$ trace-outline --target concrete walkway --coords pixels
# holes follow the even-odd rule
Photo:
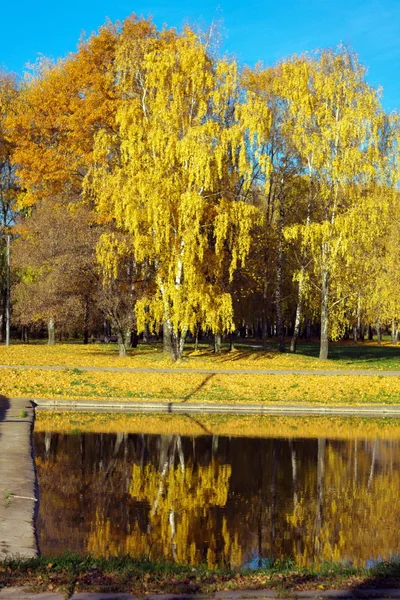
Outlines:
[[[69,410],[85,412],[151,413],[198,414],[227,414],[236,415],[240,414],[271,415],[322,415],[345,416],[382,417],[400,417],[400,405],[389,405],[369,404],[334,406],[330,405],[282,404],[218,403],[206,402],[196,403],[184,399],[173,401],[155,401],[151,399],[145,399],[138,401],[112,400],[85,400],[63,399],[30,398],[25,400],[33,403],[36,410]],[[17,400],[12,398],[11,401]]]
[[[257,600],[286,598],[304,600],[316,600],[321,599],[340,600],[356,598],[373,598],[377,600],[388,598],[400,598],[400,589],[371,589],[332,590],[311,590],[298,592],[289,590],[285,590],[281,592],[268,590],[251,590],[223,591],[210,595],[199,594],[195,595],[155,594],[145,594],[138,596],[122,593],[76,593],[68,597],[72,600]],[[66,596],[52,592],[35,594],[28,592],[24,592],[23,588],[3,588],[0,592],[0,599],[17,600],[64,600]]]
[[[119,367],[103,366],[99,367],[95,366],[66,366],[32,365],[0,365],[0,369],[31,370],[58,371],[72,370],[77,369],[84,372],[102,372],[125,373],[164,373],[209,374],[216,375],[220,374],[241,375],[245,374],[262,375],[298,375],[353,376],[371,376],[394,377],[400,377],[400,370],[388,370],[344,369],[329,370],[319,369],[255,369],[251,368],[245,369],[228,369],[177,367],[175,368]]]
[[[37,548],[34,525],[36,499],[35,494],[36,479],[31,447],[31,433],[34,414],[32,404],[23,398],[10,400],[0,395],[0,560],[9,557],[16,557],[27,558],[37,556]]]

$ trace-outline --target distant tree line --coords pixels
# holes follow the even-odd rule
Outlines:
[[[12,234],[12,319],[26,339],[29,331],[47,326],[50,344],[57,330],[66,334],[81,332],[86,343],[91,336],[116,335],[122,356],[139,334],[163,333],[165,348],[175,360],[181,356],[187,335],[212,334],[218,351],[222,336],[242,330],[264,338],[276,336],[281,351],[285,350],[285,337],[292,335],[290,349],[294,353],[299,336],[321,335],[320,358],[328,357],[328,340],[350,335],[356,340],[389,327],[396,341],[400,312],[398,281],[400,217],[399,198],[399,116],[385,113],[380,102],[380,93],[365,82],[365,70],[354,53],[343,47],[290,57],[269,68],[241,69],[234,60],[219,56],[210,37],[188,28],[158,30],[151,21],[132,16],[119,24],[106,24],[65,59],[55,63],[41,59],[23,82],[6,73],[0,74],[0,238],[1,329],[3,333],[7,304],[5,234]]]

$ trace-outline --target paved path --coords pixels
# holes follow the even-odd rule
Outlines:
[[[255,600],[289,598],[303,600],[334,599],[371,598],[377,600],[388,598],[400,598],[400,589],[352,589],[348,590],[311,590],[300,592],[292,592],[288,589],[281,592],[266,590],[250,590],[224,591],[209,595],[198,594],[194,595],[156,594],[145,594],[138,596],[122,593],[77,593],[68,597],[72,600]],[[0,592],[0,599],[17,600],[64,600],[65,596],[60,594],[50,592],[48,593],[33,594],[29,592],[24,592],[23,588],[4,588]]]
[[[10,400],[0,395],[0,560],[11,556],[32,557],[37,555],[37,549],[34,526],[35,506],[35,473],[31,448],[31,433],[34,414],[32,404],[24,399],[16,399]],[[27,416],[21,417],[22,413]]]
[[[310,369],[228,369],[177,367],[175,368],[119,367],[103,366],[99,367],[95,366],[66,366],[32,365],[0,365],[0,369],[34,370],[57,371],[61,371],[78,369],[80,371],[91,372],[140,373],[166,373],[170,374],[174,373],[199,374],[222,374],[241,375],[245,374],[262,375],[307,375],[346,376],[350,375],[363,376],[373,376],[400,377],[400,370],[336,369],[338,370]]]

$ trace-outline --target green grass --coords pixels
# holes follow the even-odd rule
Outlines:
[[[391,369],[395,370],[400,369],[400,346],[383,345],[379,346],[361,342],[357,344],[348,343],[344,344],[339,343],[330,344],[329,353],[329,361],[332,362],[332,368],[335,368],[335,363],[345,365],[349,368],[354,367],[369,369]],[[312,358],[318,358],[319,354],[319,344],[315,343],[300,343],[296,354]]]
[[[305,568],[296,566],[292,560],[269,561],[263,568],[253,570],[245,569],[233,570],[229,569],[211,570],[202,565],[181,565],[160,561],[154,562],[147,559],[137,560],[128,556],[113,558],[103,558],[66,553],[58,557],[43,556],[38,558],[26,560],[7,560],[0,563],[0,587],[19,586],[28,586],[33,592],[48,591],[61,592],[68,595],[84,591],[150,593],[211,593],[220,589],[246,589],[269,588],[277,590],[284,597],[291,597],[292,592],[304,589],[325,589],[343,587],[355,590],[364,588],[395,587],[400,583],[400,565],[398,561],[383,562],[369,569],[357,569],[351,566],[338,563],[327,563],[318,568]]]
[[[317,339],[311,342],[299,341],[296,355],[288,353],[290,340],[286,340],[286,353],[282,354],[278,352],[277,342],[273,340],[249,339],[238,338],[235,342],[235,352],[229,352],[229,342],[222,343],[222,353],[215,356],[211,342],[205,341],[199,344],[198,353],[194,353],[194,343],[186,343],[181,366],[191,367],[212,365],[216,368],[241,368],[241,363],[251,360],[251,368],[297,368],[382,369],[395,370],[400,369],[400,345],[392,346],[388,335],[380,346],[371,342],[361,342],[354,344],[351,340],[329,343],[329,361],[319,361],[319,343]],[[155,341],[150,344],[140,343],[137,349],[129,349],[127,359],[121,361],[118,357],[118,346],[114,344],[89,344],[85,346],[77,340],[48,346],[42,341],[25,344],[13,342],[8,353],[1,346],[2,360],[7,364],[15,360],[14,364],[46,364],[48,358],[48,364],[63,364],[62,354],[64,350],[67,363],[75,375],[82,375],[82,370],[78,367],[87,364],[103,364],[133,366],[132,359],[138,360],[138,365],[144,367],[171,366],[171,358],[163,353],[161,341]],[[17,360],[20,351],[21,363]]]
[[[331,369],[340,368],[354,368],[388,370],[400,370],[400,344],[396,346],[390,345],[389,335],[386,341],[380,346],[367,342],[360,342],[355,345],[352,341],[344,342],[342,341],[330,343],[329,348],[329,356],[328,360],[331,364]],[[248,342],[242,341],[235,344],[235,349],[239,351],[237,361],[240,362],[240,357],[244,358],[251,353],[255,353],[261,356],[267,352],[278,355],[278,346],[277,342],[269,341],[265,343],[261,340],[249,340]],[[306,342],[299,341],[296,354],[292,355],[295,363],[296,357],[304,357],[307,359],[318,359],[320,347],[318,341]],[[228,352],[229,346],[226,344],[223,345],[223,352]],[[290,343],[287,339],[287,353],[289,353],[289,347]],[[252,347],[257,344],[260,347]]]

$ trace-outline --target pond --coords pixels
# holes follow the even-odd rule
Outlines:
[[[303,565],[334,560],[363,566],[399,554],[400,544],[400,446],[398,437],[350,436],[302,437],[300,426],[291,437],[270,436],[240,437],[221,435],[196,435],[125,433],[102,433],[34,431],[34,441],[40,496],[40,504],[37,527],[40,549],[43,554],[54,555],[68,550],[79,553],[110,556],[127,554],[154,559],[164,558],[186,564],[207,563],[209,567],[232,566],[259,566],[270,560],[288,557]]]

